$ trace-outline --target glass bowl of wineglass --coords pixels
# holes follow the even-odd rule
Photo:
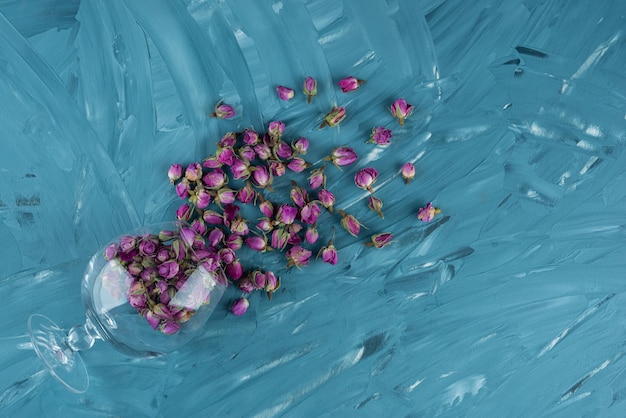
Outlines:
[[[81,294],[86,313],[85,323],[64,331],[50,319],[40,314],[33,314],[28,321],[28,330],[34,349],[54,377],[73,392],[80,393],[87,391],[89,383],[88,373],[79,351],[91,348],[97,339],[104,340],[126,355],[137,357],[154,357],[169,353],[179,348],[201,331],[227,288],[228,282],[218,263],[216,254],[206,247],[203,238],[186,223],[180,221],[144,226],[110,241],[90,259],[81,283]]]

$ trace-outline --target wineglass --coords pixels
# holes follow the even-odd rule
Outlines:
[[[130,232],[108,243],[90,259],[81,283],[81,293],[86,312],[85,323],[66,330],[61,329],[51,319],[36,313],[28,319],[28,330],[34,349],[54,377],[73,392],[82,393],[87,390],[89,383],[88,373],[79,351],[91,348],[97,339],[102,339],[124,354],[136,357],[154,357],[176,350],[188,341],[201,329],[214,310],[228,285],[226,278],[215,259],[215,255],[205,247],[204,240],[187,223],[181,221],[145,226]]]

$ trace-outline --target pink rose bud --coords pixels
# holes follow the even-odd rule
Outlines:
[[[273,224],[270,218],[266,217],[262,217],[256,225],[257,228],[262,231],[266,232],[270,232],[273,228]]]
[[[248,247],[255,251],[262,253],[266,251],[267,249],[267,239],[263,236],[248,236],[244,241]]]
[[[259,209],[263,214],[265,216],[269,218],[273,216],[274,212],[274,208],[273,204],[269,201],[264,199],[263,195],[259,193],[259,201],[260,199]]]
[[[259,133],[253,130],[246,129],[244,132],[243,137],[243,141],[246,145],[253,146],[259,143]]]
[[[368,206],[371,210],[375,212],[384,220],[384,216],[382,212],[382,208],[383,204],[382,200],[374,196],[370,196],[368,200]]]
[[[271,148],[267,145],[263,143],[258,144],[254,146],[254,151],[257,157],[262,160],[266,160],[272,157],[272,152]]]
[[[223,215],[217,212],[210,210],[205,210],[203,213],[203,219],[207,224],[214,225],[220,225],[224,223],[224,220]]]
[[[304,171],[308,166],[309,168],[310,164],[306,162],[306,161],[299,157],[295,157],[287,164],[287,168],[288,168],[293,171],[298,173]]]
[[[414,109],[412,105],[407,104],[405,99],[400,98],[393,102],[393,103],[390,107],[390,111],[393,116],[398,119],[400,126],[404,126],[404,120],[410,116]]]
[[[268,134],[272,140],[276,141],[280,139],[283,133],[285,128],[285,124],[281,121],[273,121],[269,123],[268,130]]]
[[[230,204],[234,203],[237,197],[237,191],[231,189],[226,187],[222,187],[224,188],[219,189],[215,198],[215,202],[218,204]]]
[[[361,224],[353,215],[347,214],[342,210],[339,210],[339,214],[341,215],[341,223],[342,227],[349,233],[355,237],[357,237],[360,231]]]
[[[105,258],[108,260],[114,259],[117,255],[118,249],[118,245],[115,243],[113,243],[108,246],[107,247],[105,251]]]
[[[332,245],[325,247],[321,249],[319,254],[321,255],[323,261],[331,265],[335,265],[337,263],[338,259],[336,248]]]
[[[251,174],[249,168],[249,163],[241,159],[237,158],[233,158],[232,163],[230,167],[234,178],[240,180],[244,180],[248,179]]]
[[[231,310],[232,313],[237,316],[241,316],[245,314],[249,306],[249,302],[247,298],[240,298],[232,305]]]
[[[392,131],[381,126],[373,128],[369,140],[366,142],[370,143],[374,143],[378,145],[385,146],[390,144],[391,142],[390,140],[392,136]]]
[[[286,253],[286,257],[288,261],[287,268],[294,266],[298,268],[308,265],[312,252],[298,245],[295,245],[289,249]]]
[[[357,79],[354,77],[348,77],[339,81],[338,83],[343,93],[350,92],[356,90],[359,86],[365,83],[365,80],[361,80]]]
[[[303,86],[303,92],[307,97],[307,102],[310,103],[312,98],[312,97],[316,96],[317,92],[317,81],[313,78],[309,76],[305,80]]]
[[[316,223],[321,212],[321,210],[318,205],[314,202],[310,202],[303,206],[300,210],[300,220],[306,224],[312,225]]]
[[[279,288],[280,286],[280,279],[276,277],[276,276],[273,272],[269,271],[265,272],[266,278],[266,284],[264,290],[269,293],[273,292]],[[271,298],[271,294],[268,294],[268,298],[272,299]]]
[[[238,250],[242,247],[243,243],[243,239],[240,235],[234,234],[230,234],[225,238],[224,242],[225,246],[236,252]]]
[[[291,89],[287,87],[282,86],[278,86],[276,89],[278,95],[281,100],[287,101],[293,98],[294,96],[294,90]]]
[[[240,279],[242,277],[243,273],[243,268],[241,262],[237,259],[231,263],[226,265],[225,269],[228,276],[231,280],[236,281]]]
[[[256,153],[251,145],[245,145],[240,148],[239,148],[237,152],[242,160],[249,162],[255,159],[256,157]]]
[[[201,209],[203,209],[210,205],[211,200],[211,196],[209,192],[203,188],[200,188],[196,193],[196,206]]]
[[[227,132],[220,140],[217,144],[218,148],[223,148],[228,147],[233,148],[236,143],[236,134],[233,132]]]
[[[355,174],[354,178],[354,182],[357,187],[367,190],[371,193],[373,193],[372,185],[376,182],[378,175],[377,169],[370,167],[365,168],[361,169]]]
[[[223,148],[219,148],[216,153],[217,160],[222,164],[228,166],[232,166],[235,157],[235,153],[232,147],[225,147]]]
[[[185,178],[186,178],[190,181],[196,181],[201,178],[202,174],[202,164],[196,162],[194,163],[189,164],[185,171]]]
[[[230,227],[230,231],[234,234],[240,235],[243,236],[247,235],[249,232],[249,228],[247,223],[248,221],[244,219],[243,219],[240,214],[236,219],[231,222]]]
[[[179,197],[181,199],[185,199],[189,196],[190,186],[186,178],[184,180],[178,183],[175,187],[176,193]]]
[[[318,191],[318,199],[321,204],[325,207],[332,213],[333,211],[333,207],[335,200],[333,193],[326,189],[322,189]]]
[[[249,276],[247,276],[237,282],[240,290],[246,293],[250,293],[255,290],[256,290],[254,284]]]
[[[293,149],[295,153],[304,155],[307,151],[309,146],[309,142],[307,138],[303,137],[300,137],[300,138],[291,143]]]
[[[415,174],[415,169],[414,165],[410,162],[408,162],[402,165],[401,172],[402,176],[405,180],[405,184],[407,184],[414,178]]]
[[[288,225],[293,223],[298,213],[298,209],[288,204],[284,204],[279,206],[277,210],[275,219],[278,224],[284,225]]]
[[[326,126],[334,127],[340,124],[346,116],[346,110],[344,107],[336,106],[331,109],[325,116],[324,120],[318,129],[322,129]]]
[[[205,235],[207,231],[206,225],[202,219],[194,219],[190,226],[197,233],[201,235]]]
[[[308,200],[308,196],[307,192],[294,181],[292,181],[292,187],[290,191],[290,197],[292,201],[296,206],[301,207],[306,204]]]
[[[286,171],[286,168],[284,163],[279,161],[269,161],[268,165],[270,170],[270,171],[274,177],[280,177],[284,175]]]
[[[315,169],[311,171],[311,175],[309,177],[309,185],[311,189],[316,189],[320,187],[325,187],[326,181],[326,176],[324,172],[325,166],[320,167],[322,168]]]
[[[319,234],[316,227],[314,226],[310,226],[305,232],[305,240],[310,244],[314,244],[317,240],[319,238]]]
[[[214,168],[218,168],[222,166],[222,164],[218,161],[216,156],[214,155],[213,155],[208,157],[203,160],[202,165],[205,168],[213,169]]]
[[[433,207],[431,202],[430,202],[425,206],[427,207],[420,208],[417,215],[418,219],[422,221],[423,222],[428,222],[432,220],[436,214],[437,214],[441,213],[441,209]]]
[[[213,190],[221,189],[228,181],[228,177],[223,170],[219,168],[216,168],[206,173],[203,177],[202,181],[206,188]]]
[[[193,211],[189,205],[187,204],[183,204],[177,209],[176,213],[177,219],[186,221],[190,220],[191,217],[193,213]]]
[[[227,226],[235,219],[240,208],[240,207],[234,204],[225,204],[223,210],[224,224]]]
[[[172,164],[169,169],[168,172],[168,177],[171,183],[174,184],[175,182],[176,181],[180,179],[182,175],[182,166],[179,164]]]
[[[342,166],[346,166],[351,164],[355,162],[358,158],[355,152],[351,147],[341,146],[334,149],[329,157],[326,157],[325,160],[331,160],[333,164],[339,168]]]
[[[382,233],[376,234],[371,236],[371,241],[364,244],[364,245],[368,246],[372,246],[378,249],[382,248],[389,244],[393,238],[391,233],[384,232],[386,233]]]
[[[257,289],[261,289],[265,287],[267,279],[266,275],[261,271],[260,270],[256,270],[251,273],[251,279],[253,283]]]
[[[222,104],[221,100],[216,104],[214,112],[210,114],[210,117],[214,117],[220,119],[227,119],[231,118],[235,116],[235,112],[232,106],[226,104]]]
[[[294,153],[294,152],[291,146],[285,142],[281,141],[278,141],[274,148],[275,150],[276,156],[283,159],[288,159],[292,157]]]
[[[221,248],[218,252],[219,260],[224,264],[228,264],[232,263],[236,259],[236,255],[234,251],[227,247],[223,247],[225,248]]]
[[[245,204],[249,204],[253,201],[256,194],[255,190],[254,190],[249,182],[247,182],[245,186],[237,192],[237,199],[241,202]]]
[[[251,175],[253,183],[258,187],[263,188],[268,188],[271,192],[271,184],[273,180],[271,174],[265,166],[254,166],[249,168],[252,170],[252,175]]]
[[[271,242],[271,247],[277,250],[284,250],[288,243],[290,236],[289,232],[282,228],[278,228],[273,230],[271,237],[270,244]]]

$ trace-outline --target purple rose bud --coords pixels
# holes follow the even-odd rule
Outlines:
[[[266,167],[262,166],[251,167],[252,173],[252,180],[254,184],[258,187],[263,188],[270,187],[272,182],[272,174],[268,171]]]
[[[266,278],[266,284],[264,290],[267,292],[273,292],[279,288],[280,284],[280,280],[276,277],[274,273],[270,271],[265,272]],[[271,298],[270,294],[267,296]]]
[[[366,142],[373,143],[383,146],[389,145],[391,142],[390,140],[392,136],[392,131],[381,126],[373,128],[369,140]]]
[[[282,86],[278,86],[276,89],[278,95],[281,100],[287,101],[293,98],[294,96],[294,90],[291,89],[287,87]]]
[[[277,210],[275,220],[280,224],[285,225],[292,224],[296,218],[298,213],[298,209],[292,206],[287,204],[282,204]]]
[[[337,263],[338,259],[336,248],[332,244],[328,246],[321,249],[319,255],[321,255],[322,259],[324,262],[329,264],[334,265]]]
[[[317,229],[315,226],[310,226],[305,232],[305,239],[309,244],[313,244],[318,240],[319,236]]]
[[[371,242],[365,243],[364,245],[368,246],[372,246],[378,249],[382,248],[389,244],[393,238],[391,233],[384,232],[386,233],[382,233],[376,234],[371,236]]]
[[[163,263],[158,267],[158,272],[160,276],[166,279],[170,279],[174,277],[178,274],[180,267],[178,263],[174,261],[167,261]]]
[[[228,247],[224,247],[219,250],[218,253],[219,258],[222,263],[227,264],[233,263],[236,259],[236,255],[234,251]]]
[[[307,138],[303,137],[300,137],[300,138],[293,142],[292,142],[291,146],[295,153],[303,155],[307,152],[309,146],[309,142]]]
[[[210,114],[210,117],[214,117],[220,119],[227,119],[231,118],[235,116],[235,112],[232,106],[226,104],[222,104],[221,100],[216,104],[214,112]]]
[[[292,187],[290,191],[290,195],[291,199],[296,206],[301,207],[307,203],[308,199],[308,195],[306,191],[295,183],[295,181],[292,181]]]
[[[240,298],[232,305],[231,310],[232,313],[237,316],[241,316],[245,314],[249,306],[249,302],[247,298]]]
[[[333,209],[333,206],[335,202],[335,198],[333,193],[326,189],[322,189],[318,191],[318,199],[321,204],[325,207],[332,213]]]
[[[326,176],[324,172],[325,166],[320,167],[322,168],[315,169],[311,171],[311,175],[309,177],[309,185],[311,189],[316,189],[320,187],[325,187],[326,181]]]
[[[286,257],[288,261],[287,268],[294,266],[298,268],[303,266],[307,266],[311,257],[312,253],[308,250],[298,245],[295,245],[289,249],[286,253]]]
[[[200,188],[196,193],[196,206],[201,209],[208,207],[211,201],[211,196],[209,192],[203,188]]]
[[[267,249],[267,240],[265,237],[257,236],[250,236],[245,239],[245,241],[246,245],[253,250],[259,252],[264,253]]]
[[[251,276],[246,276],[238,281],[238,286],[240,290],[246,293],[250,293],[255,290],[255,286],[250,277]]]
[[[146,319],[151,327],[155,330],[159,327],[161,320],[160,318],[159,318],[150,311],[149,310],[146,314]]]
[[[243,137],[243,142],[247,145],[252,146],[256,145],[259,141],[259,133],[253,130],[246,129],[244,132]]]
[[[118,245],[115,243],[113,243],[106,247],[105,252],[105,257],[107,260],[111,260],[115,258],[117,255],[118,249]]]
[[[176,214],[177,218],[180,220],[188,221],[191,217],[193,213],[193,212],[189,204],[186,203],[182,205],[177,209]]]
[[[227,226],[236,218],[240,208],[236,205],[232,204],[226,204],[223,209],[224,220],[224,224]]]
[[[169,169],[168,172],[168,177],[171,183],[174,184],[175,182],[176,181],[180,179],[182,175],[182,166],[179,164],[172,164]]]
[[[360,231],[361,224],[353,215],[347,214],[343,211],[339,209],[339,212],[342,218],[340,222],[342,226],[347,232],[356,237],[357,237]]]
[[[264,288],[266,284],[267,278],[265,274],[259,270],[256,270],[251,273],[251,279],[253,283],[257,289],[261,289]]]
[[[310,103],[312,98],[312,97],[316,96],[317,92],[317,82],[314,78],[309,76],[305,80],[303,86],[303,92],[307,97],[307,102]]]
[[[281,251],[285,249],[288,243],[290,236],[289,232],[282,228],[278,228],[273,230],[270,243],[271,247],[277,250],[281,250]]]
[[[216,153],[217,160],[222,164],[230,167],[233,163],[235,157],[236,159],[235,153],[232,147],[226,147],[222,148],[219,148],[217,152]]]
[[[437,214],[441,213],[441,209],[433,207],[431,202],[430,202],[424,207],[419,209],[417,217],[423,222],[428,222],[432,220],[436,214]]]
[[[245,186],[237,192],[237,199],[241,202],[245,204],[253,203],[252,202],[255,197],[256,193],[249,182],[247,182]]]
[[[382,208],[383,204],[382,200],[374,196],[370,196],[368,200],[368,206],[371,210],[375,212],[384,220],[384,216],[382,212]]]
[[[144,239],[142,239],[139,244],[139,251],[141,255],[146,256],[155,256],[157,248],[157,242],[148,238]]]
[[[231,222],[230,227],[231,232],[238,235],[243,236],[248,235],[249,231],[249,228],[247,223],[248,221],[244,219],[243,219],[240,214],[239,217]]]
[[[238,149],[238,153],[242,160],[249,162],[255,159],[256,157],[256,153],[253,147],[249,145],[244,145],[244,146]]]
[[[275,151],[277,156],[283,159],[288,159],[292,157],[294,153],[294,152],[291,146],[285,142],[281,141],[280,141],[276,144],[275,149]]]
[[[274,208],[273,204],[269,201],[264,199],[262,194],[259,194],[260,203],[259,206],[260,211],[262,212],[264,216],[270,218],[273,216],[274,212]]]
[[[285,124],[281,121],[273,121],[269,123],[268,132],[267,132],[270,137],[274,142],[273,144],[268,144],[269,146],[273,146],[281,137],[283,133],[285,128]]]
[[[358,158],[355,152],[351,147],[341,146],[334,149],[329,157],[324,158],[327,160],[331,160],[333,164],[339,168],[342,166],[346,166],[351,164],[355,162]]]
[[[304,171],[310,164],[306,162],[306,161],[299,157],[294,157],[287,165],[287,167],[291,170],[298,173]]]
[[[365,80],[360,80],[354,77],[348,77],[339,81],[338,84],[343,92],[345,93],[347,92],[351,92],[355,90],[361,85],[365,83]]]
[[[306,224],[312,225],[315,224],[321,212],[320,207],[314,202],[309,202],[300,209],[300,220]]]
[[[257,228],[262,231],[267,232],[271,231],[273,229],[273,225],[271,219],[267,217],[262,217],[256,225]]]
[[[171,255],[169,250],[167,248],[163,247],[158,250],[157,255],[156,257],[158,262],[164,262],[170,259]]]
[[[319,129],[320,129],[326,126],[334,127],[338,125],[345,119],[346,115],[346,108],[339,106],[334,107],[325,115],[323,123],[320,125]]]
[[[221,204],[230,204],[234,203],[237,197],[237,191],[231,189],[226,187],[223,187],[217,191],[217,195],[215,198],[216,203]]]
[[[233,132],[227,132],[220,140],[217,144],[218,148],[233,147],[236,143],[236,134]]]
[[[393,102],[390,107],[390,111],[393,116],[398,119],[400,126],[404,126],[404,120],[409,117],[412,113],[415,108],[411,105],[407,104],[406,99],[400,98]]]
[[[213,228],[209,233],[207,238],[209,245],[213,247],[217,247],[222,241],[224,239],[224,235],[223,231],[219,228]]]
[[[189,197],[190,186],[186,179],[177,184],[175,188],[176,192],[180,199],[185,199]]]
[[[242,247],[243,243],[243,238],[240,236],[236,234],[229,234],[225,239],[224,243],[226,246],[234,251],[238,250]]]
[[[177,333],[180,329],[180,325],[178,322],[171,320],[166,320],[160,329],[161,329],[162,333],[167,335],[171,335]]]
[[[214,211],[210,210],[205,210],[203,213],[203,219],[207,224],[214,225],[219,225],[224,223],[224,220],[222,215]]]
[[[205,187],[212,190],[216,190],[224,186],[228,181],[228,177],[225,173],[221,168],[215,168],[204,175],[202,180]]]
[[[401,169],[401,174],[405,181],[405,184],[407,184],[414,178],[415,174],[415,168],[413,164],[410,162],[406,162],[408,163],[404,163]]]
[[[212,155],[203,160],[202,165],[205,168],[213,169],[214,168],[218,168],[222,166],[222,164],[218,161],[216,156]]]
[[[233,261],[233,262],[226,265],[226,273],[230,280],[235,281],[239,280],[242,277],[243,273],[243,268],[241,262],[237,259]]]
[[[357,187],[367,190],[371,193],[373,193],[372,185],[376,182],[378,176],[378,172],[375,168],[369,167],[361,169],[355,174],[354,178],[354,182]]]
[[[122,252],[127,253],[128,253],[135,249],[137,244],[137,240],[136,237],[128,235],[124,235],[120,240],[120,244],[119,248]]]
[[[272,151],[270,147],[266,144],[264,143],[259,143],[253,147],[253,149],[257,157],[261,160],[267,160],[272,157]]]
[[[185,178],[189,180],[190,181],[198,181],[202,176],[202,165],[196,162],[194,163],[189,164],[185,171]]]
[[[280,161],[276,161],[272,160],[274,161],[269,161],[269,167],[270,171],[274,177],[280,177],[284,175],[286,171],[286,168],[284,163]]]
[[[245,161],[238,158],[234,158],[231,166],[231,171],[235,179],[241,180],[245,180],[249,178],[250,174],[249,167],[249,163]]]

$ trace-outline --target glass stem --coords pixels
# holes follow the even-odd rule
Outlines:
[[[90,349],[93,345],[96,339],[100,339],[100,336],[90,320],[88,318],[85,323],[86,324],[75,326],[69,330],[66,342],[72,351],[78,351]]]

